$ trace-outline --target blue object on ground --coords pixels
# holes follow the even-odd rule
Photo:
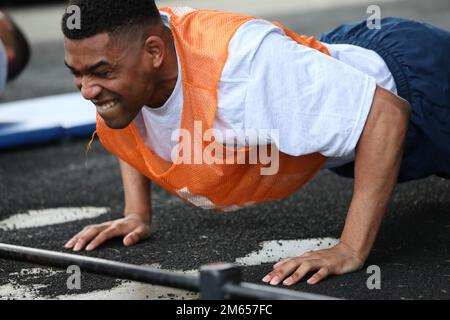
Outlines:
[[[79,93],[65,94],[0,104],[0,149],[3,149],[49,142],[68,138],[89,136],[95,131],[95,117],[96,113],[95,108],[90,102],[83,99]]]

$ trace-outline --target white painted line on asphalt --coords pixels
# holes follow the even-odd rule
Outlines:
[[[4,220],[0,221],[0,230],[8,231],[9,230],[21,229],[35,227],[41,227],[51,225],[60,224],[73,221],[96,218],[109,212],[109,208],[99,207],[83,207],[79,208],[58,208],[39,210],[31,210],[26,213],[21,213],[10,217]]]
[[[28,269],[23,269],[19,272],[10,273],[9,276],[12,277],[27,277],[27,279],[36,279],[44,277],[50,277],[62,272],[63,271],[56,271],[52,269],[46,268],[26,268]]]
[[[35,284],[36,285],[27,285],[19,284],[15,282],[10,283],[5,285],[0,285],[0,300],[45,300],[45,298],[41,297],[37,294],[38,290],[48,286]]]
[[[302,255],[308,251],[312,251],[330,248],[336,245],[339,240],[334,238],[318,238],[316,239],[294,240],[280,240],[266,241],[260,244],[262,248],[259,250],[250,253],[244,257],[236,259],[236,264],[244,266],[253,266],[265,263],[275,263],[282,259]]]
[[[58,296],[54,299],[61,300],[168,300],[172,299],[181,300],[190,300],[199,299],[199,293],[191,292],[185,290],[153,285],[136,282],[121,280],[119,285],[111,289],[107,290],[92,291],[92,292],[81,294],[71,294]],[[144,267],[161,270],[161,266],[158,264],[154,264],[150,265],[141,265]],[[181,272],[187,274],[197,273],[196,270],[189,271],[169,270],[175,272]]]
[[[199,293],[190,292],[183,290],[164,287],[128,281],[120,281],[119,285],[109,290],[92,291],[92,292],[81,294],[61,295],[54,298],[56,300],[195,300],[199,299]]]
[[[30,279],[48,278],[64,271],[55,271],[49,268],[32,268],[30,269],[22,269],[20,272],[10,273],[10,283],[0,286],[0,300],[12,299],[15,300],[112,300],[169,300],[173,299],[180,300],[190,300],[199,299],[199,294],[197,293],[184,290],[165,287],[130,281],[120,280],[114,288],[107,290],[99,290],[86,293],[77,294],[75,290],[67,290],[68,294],[61,295],[53,297],[44,296],[39,294],[39,289],[48,288],[48,285],[38,284],[34,284],[26,285],[17,283],[25,276],[27,280]],[[154,264],[142,266],[155,269],[161,269],[160,264]],[[191,271],[177,271],[188,274],[197,273],[196,269]],[[81,281],[81,288],[84,286]]]
[[[29,268],[25,269],[21,269],[19,272],[9,273],[9,283],[0,286],[0,300],[42,300],[46,298],[38,294],[40,289],[46,288],[49,286],[42,284],[26,284],[20,283],[24,280],[49,278],[64,271],[56,271],[52,269],[46,268]]]

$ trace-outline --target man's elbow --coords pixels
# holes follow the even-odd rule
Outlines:
[[[399,146],[403,145],[409,125],[409,120],[411,113],[411,107],[408,102],[380,86],[378,86],[376,90],[371,110],[361,137],[359,144],[364,144],[366,140],[370,143],[380,143],[382,147],[386,150],[391,147],[397,150]]]
[[[392,121],[397,124],[397,125],[401,131],[406,131],[408,127],[409,123],[409,120],[412,112],[412,108],[409,102],[404,99],[401,98],[396,96],[394,101],[392,101],[392,108],[391,117],[393,118]]]
[[[397,101],[396,105],[402,117],[408,122],[412,112],[412,108],[410,103],[406,100],[400,97],[396,97],[397,99]]]
[[[395,128],[396,127],[399,129],[404,130],[408,127],[409,119],[411,115],[412,109],[410,103],[406,100],[402,98],[383,88],[379,87],[377,90],[376,98],[375,100],[378,105],[377,110],[381,113],[383,120],[390,123],[391,127]]]

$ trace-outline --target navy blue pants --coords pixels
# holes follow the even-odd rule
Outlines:
[[[398,183],[423,178],[435,174],[443,177],[450,178],[450,31],[441,29],[428,24],[397,18],[386,18],[381,20],[381,29],[369,29],[364,21],[340,26],[329,32],[324,33],[320,40],[326,43],[335,44],[351,44],[373,50],[379,54],[385,61],[393,76],[397,87],[398,95],[407,100],[412,105],[412,111],[404,149],[404,154],[399,174]],[[354,177],[354,161],[341,167],[330,169],[341,176]]]

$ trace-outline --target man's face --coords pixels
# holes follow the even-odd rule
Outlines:
[[[118,38],[114,41],[107,32],[80,40],[71,40],[65,37],[65,63],[73,74],[75,84],[79,89],[85,99],[90,100],[96,105],[99,114],[110,128],[117,129],[125,128],[131,123],[143,106],[150,100],[155,88],[154,71],[147,59],[143,44],[136,39],[119,43]]]

